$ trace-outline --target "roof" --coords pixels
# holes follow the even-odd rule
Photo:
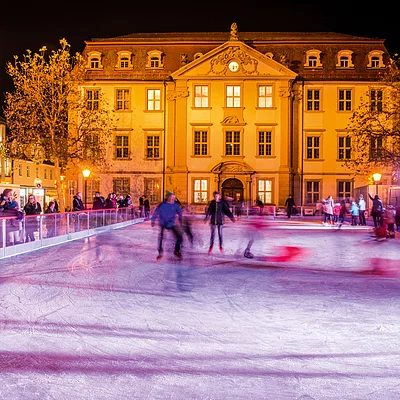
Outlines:
[[[374,41],[383,42],[385,39],[362,37],[332,32],[238,32],[239,41],[264,42],[309,42],[318,43],[341,42],[367,42]],[[140,42],[145,42],[150,40],[153,42],[180,42],[184,41],[197,42],[201,41],[224,42],[230,39],[230,32],[171,32],[167,33],[135,33],[109,38],[93,38],[85,43],[92,41],[99,42],[127,42],[131,41]]]

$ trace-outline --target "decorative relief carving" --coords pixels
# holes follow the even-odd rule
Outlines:
[[[244,170],[243,166],[238,164],[231,164],[229,165],[225,165],[222,169],[222,171],[227,172],[243,172]]]
[[[187,64],[188,62],[188,55],[183,53],[181,55],[181,66],[183,66]]]
[[[279,96],[282,97],[290,97],[291,95],[291,90],[288,88],[280,88],[279,92]]]
[[[189,92],[186,88],[185,90],[181,90],[169,91],[166,96],[167,100],[172,101],[170,100],[175,100],[178,98],[184,98],[189,97]]]
[[[236,124],[240,124],[240,121],[238,117],[236,116],[226,116],[221,123],[226,125],[229,124],[233,125]]]
[[[258,60],[251,57],[244,51],[238,46],[232,46],[222,53],[210,60],[210,69],[208,74],[212,73],[218,75],[222,75],[228,73],[228,62],[234,59],[238,61],[240,65],[240,71],[245,75],[259,75],[258,66]]]

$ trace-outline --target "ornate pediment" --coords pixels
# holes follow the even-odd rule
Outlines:
[[[249,165],[243,162],[227,161],[225,162],[221,162],[217,164],[212,168],[211,172],[216,173],[240,173],[251,174],[255,172]]]
[[[210,61],[210,69],[207,74],[226,75],[229,70],[228,65],[231,60],[236,60],[239,65],[239,69],[236,73],[241,73],[247,75],[259,75],[258,66],[258,60],[250,56],[247,52],[243,50],[241,46],[233,46],[214,57]]]

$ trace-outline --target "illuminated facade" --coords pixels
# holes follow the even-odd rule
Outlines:
[[[239,32],[235,23],[228,33],[170,33],[138,34],[87,41],[84,53],[87,59],[87,76],[83,90],[88,101],[95,103],[101,91],[117,114],[118,124],[109,153],[110,167],[107,171],[94,171],[89,183],[90,194],[98,189],[104,194],[114,191],[121,194],[132,193],[134,200],[146,192],[153,204],[161,200],[165,190],[173,190],[182,203],[201,206],[207,204],[216,188],[225,195],[253,204],[258,197],[266,204],[283,205],[289,193],[293,194],[297,205],[313,205],[330,194],[336,199],[352,196],[354,188],[367,184],[354,178],[341,164],[351,156],[351,144],[346,136],[346,127],[353,112],[368,93],[379,101],[382,92],[378,82],[378,74],[384,70],[389,56],[382,40],[331,33],[303,33]],[[81,179],[77,174],[68,178],[75,190]]]

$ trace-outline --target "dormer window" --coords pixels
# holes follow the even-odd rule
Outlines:
[[[132,52],[122,51],[117,53],[118,57],[117,66],[116,64],[116,69],[131,69],[133,68],[132,61]]]
[[[353,52],[349,50],[343,50],[337,53],[337,61],[336,68],[348,69],[353,68],[354,68],[354,65],[352,61],[352,56]]]
[[[274,58],[274,54],[272,52],[269,52],[265,53],[265,55],[267,58],[272,60]]]
[[[89,69],[96,70],[103,69],[103,66],[101,60],[101,53],[99,52],[91,52],[89,53],[88,54],[88,61],[87,68]]]
[[[385,68],[385,66],[383,62],[383,56],[384,52],[379,50],[375,50],[368,53],[368,61],[367,68],[373,68],[371,69],[381,68]]]
[[[164,67],[162,59],[162,52],[157,50],[152,50],[154,51],[149,51],[147,54],[147,61],[146,68],[156,69],[160,69]]]
[[[306,51],[306,58],[304,66],[306,68],[322,68],[321,58],[320,60],[321,51],[314,49]]]
[[[194,60],[195,60],[203,56],[203,54],[199,52],[195,54],[194,55]]]

